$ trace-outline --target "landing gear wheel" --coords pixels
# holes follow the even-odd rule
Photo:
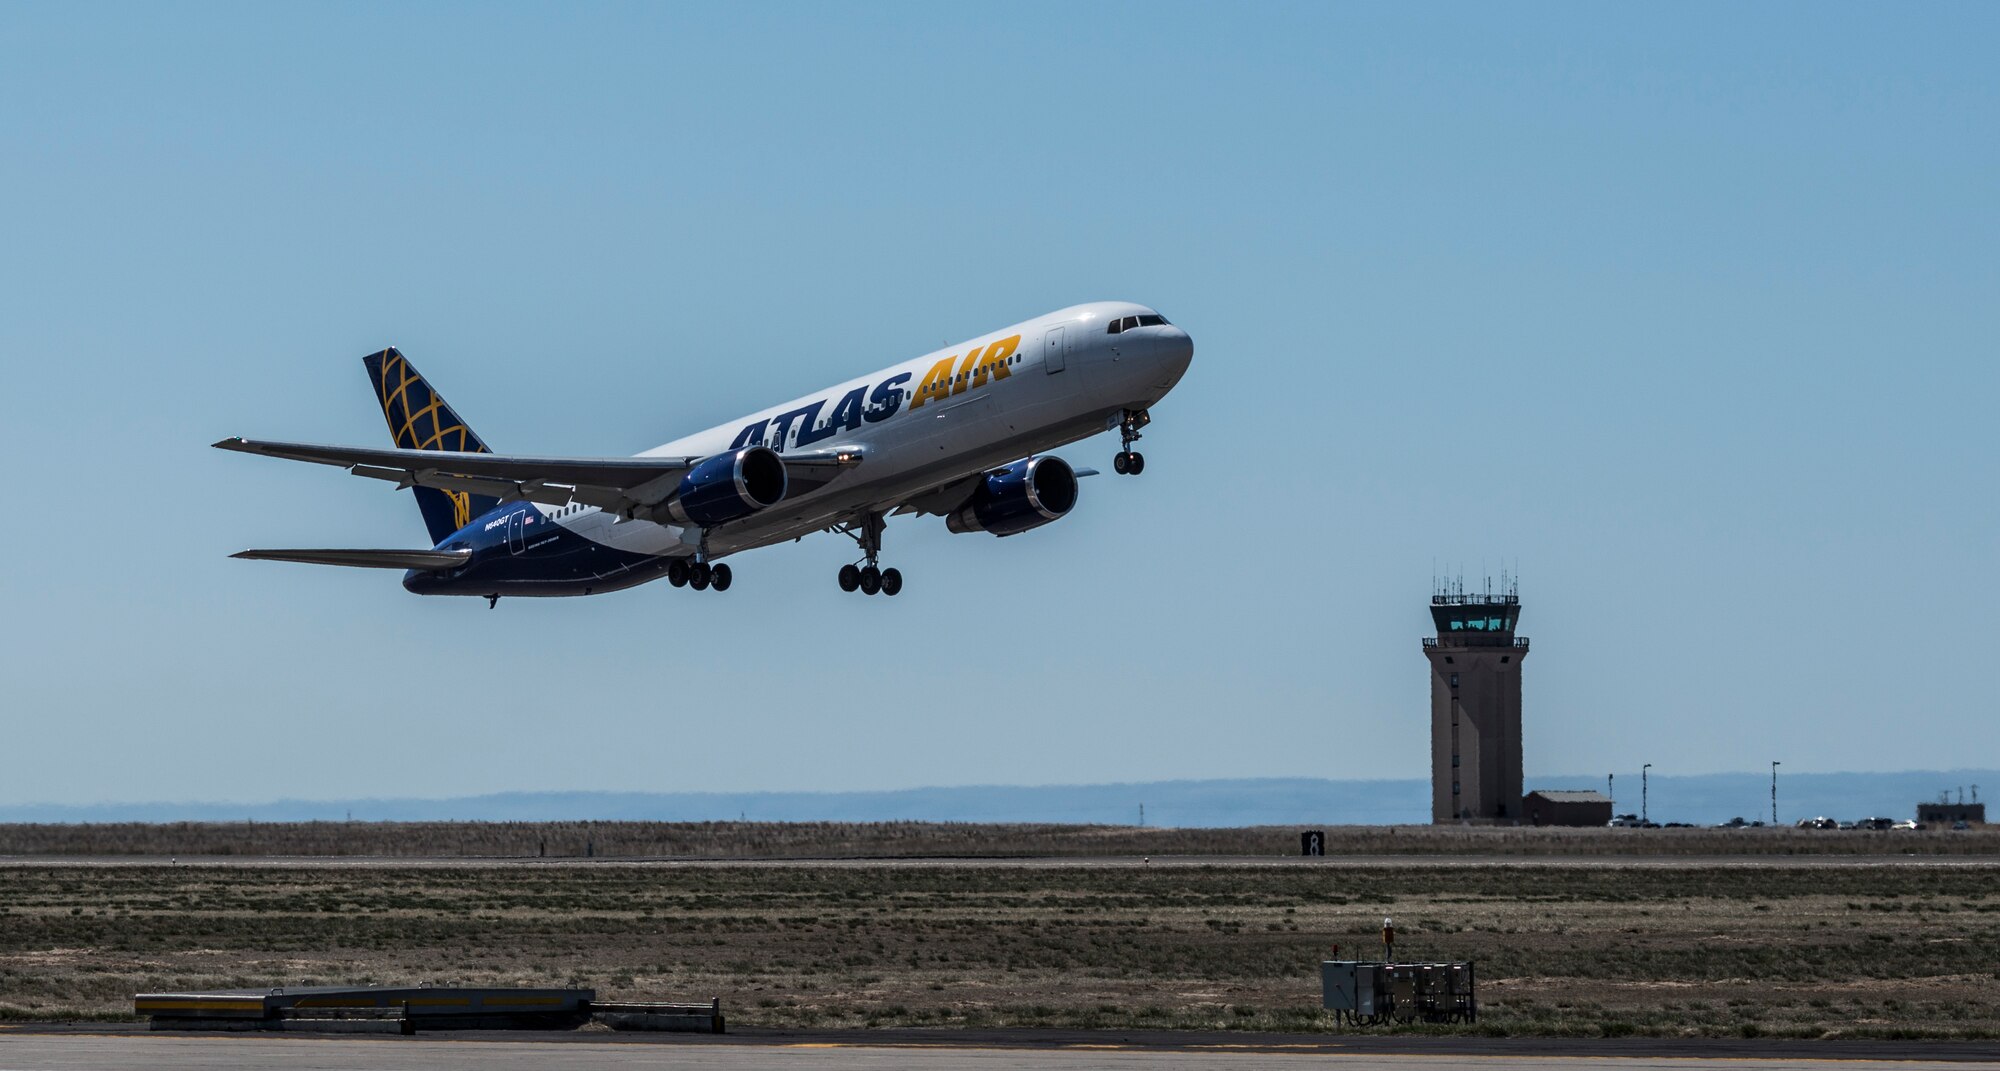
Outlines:
[[[690,568],[689,584],[696,590],[706,590],[710,585],[712,577],[712,569],[706,562],[697,562]]]
[[[839,581],[843,591],[852,592],[858,590],[870,597],[882,592],[892,596],[902,589],[902,576],[896,569],[882,570],[878,564],[882,533],[886,525],[885,513],[869,512],[836,526],[832,530],[847,535],[855,540],[863,555],[862,561],[840,567]]]
[[[1123,410],[1119,423],[1122,450],[1114,457],[1114,470],[1120,474],[1138,475],[1143,469],[1144,463],[1143,456],[1131,449],[1133,442],[1142,437],[1140,429],[1150,423],[1149,411],[1143,410]]]
[[[725,564],[718,564],[712,567],[710,582],[713,590],[720,592],[725,591],[730,587],[733,575],[730,567]]]
[[[672,586],[678,588],[686,586],[690,578],[690,568],[688,562],[683,558],[671,559],[667,567],[667,579]]]

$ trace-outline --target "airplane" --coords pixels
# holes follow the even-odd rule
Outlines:
[[[1193,359],[1192,338],[1150,307],[1124,302],[1096,302],[1052,312],[659,446],[633,457],[591,458],[495,454],[394,347],[363,357],[396,448],[370,448],[228,438],[216,448],[338,467],[413,490],[433,544],[427,549],[264,549],[239,552],[236,558],[404,570],[403,587],[414,594],[486,597],[490,608],[503,596],[583,596],[623,590],[664,576],[672,586],[725,592],[734,580],[727,556],[829,530],[855,539],[862,557],[838,570],[843,591],[893,596],[903,589],[902,573],[878,564],[888,517],[940,515],[951,532],[1013,536],[1063,518],[1078,502],[1078,478],[1091,474],[1047,452],[1111,429],[1121,434],[1113,470],[1138,476],[1146,462],[1132,447],[1151,420],[1150,409],[1178,383]]]

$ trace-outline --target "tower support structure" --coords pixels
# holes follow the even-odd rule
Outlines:
[[[1437,634],[1422,641],[1431,672],[1431,721],[1434,823],[1513,823],[1523,819],[1522,700],[1521,667],[1529,650],[1529,640],[1516,634],[1520,604],[1517,590],[1509,586],[1503,593],[1469,594],[1451,588],[1433,594],[1430,609]]]

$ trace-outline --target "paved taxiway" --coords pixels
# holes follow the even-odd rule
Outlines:
[[[2000,1048],[1989,1044],[1691,1042],[1654,1039],[1613,1040],[1324,1038],[1278,1035],[1157,1034],[1130,1040],[1115,1034],[1035,1038],[915,1036],[903,1041],[876,1033],[847,1040],[833,1036],[696,1038],[655,1035],[461,1035],[450,1037],[192,1036],[131,1031],[39,1030],[0,1030],[0,1071],[265,1071],[404,1071],[410,1069],[521,1071],[694,1067],[736,1071],[782,1071],[820,1067],[838,1071],[1105,1071],[1164,1066],[1230,1071],[1277,1066],[1358,1068],[1388,1066],[1404,1071],[1715,1071],[1726,1066],[1765,1071],[1953,1071],[1994,1067]]]

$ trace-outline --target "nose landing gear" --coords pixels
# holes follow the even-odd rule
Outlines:
[[[838,573],[838,582],[843,591],[852,592],[859,590],[866,595],[884,594],[894,597],[903,587],[903,576],[896,568],[882,569],[878,566],[882,532],[886,526],[884,515],[878,512],[871,512],[864,517],[858,526],[852,523],[834,529],[854,538],[864,553],[865,565],[851,563],[843,566]]]
[[[1113,470],[1119,474],[1138,475],[1144,470],[1144,455],[1131,449],[1132,443],[1142,437],[1140,429],[1151,422],[1148,410],[1136,410],[1123,410],[1119,423],[1122,445],[1121,451],[1114,456]]]

